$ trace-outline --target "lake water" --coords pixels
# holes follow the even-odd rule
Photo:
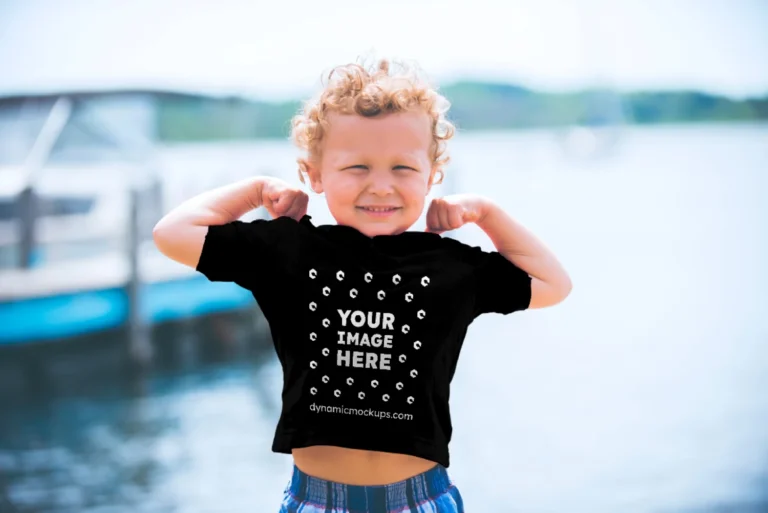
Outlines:
[[[452,389],[453,436],[451,472],[471,512],[581,513],[768,512],[768,156],[768,126],[672,127],[629,129],[613,152],[595,160],[566,154],[550,132],[460,134],[451,146],[453,178],[434,193],[473,192],[491,197],[550,247],[570,273],[575,287],[566,302],[549,309],[482,317],[471,326]],[[4,406],[0,418],[0,512],[276,512],[292,465],[289,457],[269,452],[279,408],[280,370],[270,351],[255,355],[154,373],[137,383],[102,378],[90,386],[87,376],[79,375],[80,386],[44,391],[32,400],[18,399]],[[162,157],[173,188],[167,195],[172,203],[204,187],[255,172],[282,173],[292,178],[294,153],[287,143],[261,142],[169,148]],[[453,234],[466,242],[492,248],[482,232],[470,225]],[[310,211],[318,223],[330,220],[320,197],[312,197]]]

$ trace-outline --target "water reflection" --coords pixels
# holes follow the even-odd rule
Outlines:
[[[274,474],[285,480],[284,461],[271,469],[269,461],[278,462],[269,453],[273,427],[279,413],[279,382],[267,383],[276,377],[269,339],[262,332],[257,336],[251,315],[214,317],[189,325],[163,326],[153,336],[159,348],[156,368],[142,375],[127,371],[114,356],[122,353],[119,337],[98,356],[104,373],[84,372],[97,366],[93,355],[80,354],[78,358],[50,357],[42,364],[48,373],[47,388],[39,386],[12,394],[5,388],[0,429],[0,511],[102,511],[105,506],[112,511],[164,511],[195,510],[203,495],[212,500],[228,488],[216,476],[243,476],[241,487],[255,493],[250,483],[258,482],[258,474]],[[281,491],[279,485],[270,487],[271,491]]]

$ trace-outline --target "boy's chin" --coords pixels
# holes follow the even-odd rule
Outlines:
[[[350,226],[359,232],[369,237],[395,235],[407,231],[417,220],[409,224],[402,211],[393,215],[379,218],[367,215],[356,210],[353,215],[338,216],[334,216],[338,224]]]
[[[407,230],[409,226],[404,226],[402,222],[398,223],[390,222],[389,223],[383,222],[371,222],[367,223],[360,223],[355,226],[356,229],[363,234],[369,237],[395,235],[403,232]]]

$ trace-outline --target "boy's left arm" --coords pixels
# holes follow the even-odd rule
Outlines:
[[[531,300],[529,308],[542,308],[555,305],[563,301],[571,292],[572,284],[568,274],[552,252],[529,231],[488,198],[472,195],[455,195],[433,200],[428,216],[428,230],[433,231],[442,231],[454,229],[468,222],[474,222],[488,235],[499,253],[531,276]]]
[[[572,287],[570,277],[552,252],[529,231],[505,212],[497,205],[485,199],[485,206],[479,213],[479,218],[475,223],[490,237],[498,252],[531,276],[531,302],[529,308],[543,308],[560,303],[570,294]]]

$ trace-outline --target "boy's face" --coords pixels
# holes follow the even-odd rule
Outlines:
[[[424,112],[402,112],[371,117],[355,115],[331,114],[328,121],[330,125],[321,148],[322,155],[317,167],[309,166],[309,176],[314,192],[325,194],[330,211],[337,223],[353,227],[368,236],[396,234],[405,231],[417,221],[423,210],[426,196],[430,190],[433,173],[430,148],[432,140],[429,118]]]

